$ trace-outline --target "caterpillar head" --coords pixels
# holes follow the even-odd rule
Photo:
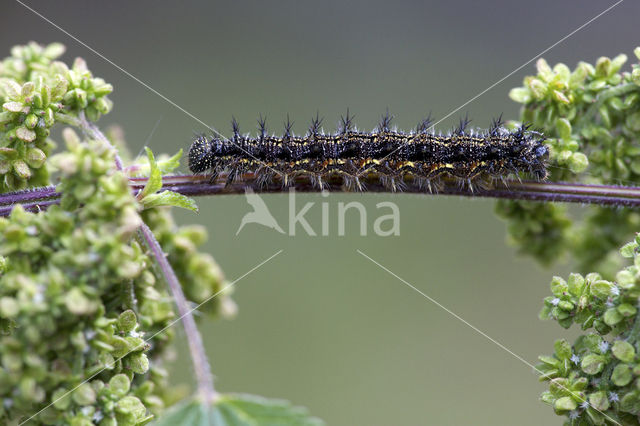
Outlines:
[[[201,173],[206,171],[212,166],[211,161],[211,150],[212,146],[207,137],[203,135],[199,135],[194,141],[189,149],[188,158],[188,164],[189,168],[192,173]]]

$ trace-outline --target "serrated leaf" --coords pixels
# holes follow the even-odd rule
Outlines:
[[[143,198],[141,201],[144,207],[148,208],[164,206],[171,206],[185,208],[197,212],[198,208],[194,200],[184,195],[171,191],[166,190],[160,193],[151,194]]]
[[[178,153],[166,160],[160,161],[156,164],[160,170],[162,174],[172,173],[176,168],[178,168],[180,164],[179,162],[181,158],[183,153],[181,148]]]
[[[150,172],[149,177],[147,183],[140,194],[139,193],[138,198],[142,200],[148,195],[156,193],[162,186],[162,174],[160,170],[157,166],[153,153],[147,146],[145,148],[150,166]]]
[[[192,401],[175,407],[164,414],[153,425],[158,426],[189,426],[193,425],[204,426],[319,426],[325,424],[320,420],[310,416],[305,408],[293,406],[287,401],[243,394],[226,394],[220,396],[216,402],[210,406],[197,401]]]
[[[160,172],[164,175],[171,173],[180,165],[179,161],[183,153],[183,149],[179,149],[181,150],[169,159],[161,160],[156,161],[156,165],[160,170]],[[138,176],[149,176],[151,168],[149,164],[142,164],[137,166],[137,169],[133,173],[133,175]]]

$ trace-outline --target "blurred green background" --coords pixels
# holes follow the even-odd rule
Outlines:
[[[553,323],[541,323],[536,317],[552,274],[568,274],[570,264],[544,270],[506,245],[504,225],[493,215],[493,201],[412,195],[334,194],[325,199],[315,194],[298,196],[296,203],[317,202],[306,217],[317,231],[321,225],[321,202],[329,203],[330,237],[288,236],[251,224],[235,237],[242,215],[251,210],[241,195],[199,199],[200,213],[175,212],[180,223],[203,223],[212,235],[206,247],[233,280],[282,248],[285,252],[237,283],[234,295],[241,311],[235,321],[203,321],[202,329],[220,390],[247,392],[290,399],[333,425],[533,425],[562,423],[537,397],[543,389],[532,369],[355,252],[358,248],[533,364],[538,354],[551,352],[554,339],[570,335]],[[167,2],[146,0],[133,2],[29,1],[29,5],[208,124],[229,136],[231,115],[237,117],[243,131],[254,131],[258,113],[266,114],[272,129],[279,132],[288,112],[301,133],[317,110],[325,119],[325,128],[332,128],[348,106],[362,129],[372,128],[388,106],[400,128],[409,129],[430,111],[436,119],[445,115],[606,8],[612,1],[579,0],[418,2],[408,1]],[[0,51],[4,57],[12,45],[33,40],[43,43],[61,40],[69,49],[65,61],[84,56],[93,72],[114,85],[115,109],[98,124],[122,124],[134,154],[147,143],[156,153],[188,148],[192,134],[205,128],[16,2],[4,0],[0,20]],[[579,60],[595,61],[599,55],[633,54],[640,4],[628,0],[543,56],[552,64],[561,61],[573,67]],[[369,229],[379,213],[374,204],[389,199],[400,207],[400,237],[360,237],[357,220],[348,220],[346,237],[337,236],[337,204],[352,200],[363,202],[369,214]],[[506,118],[517,118],[519,107],[508,99],[507,92],[535,69],[532,63],[440,125],[445,130],[467,111],[475,126],[486,126],[491,118],[503,112]],[[263,198],[283,227],[288,217],[287,195],[270,195]],[[174,383],[191,382],[192,369],[182,349],[172,368]]]

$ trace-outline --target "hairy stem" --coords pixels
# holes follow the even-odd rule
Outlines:
[[[168,285],[177,307],[178,313],[184,329],[195,372],[199,395],[205,404],[210,404],[216,400],[218,394],[215,390],[209,362],[198,328],[181,285],[162,248],[149,227],[143,222],[140,228],[140,232],[160,269]],[[98,128],[87,120],[82,111],[77,119],[72,117],[72,125],[80,127],[88,137],[103,141],[114,149],[116,169],[123,171],[124,165],[116,149]],[[35,204],[39,210],[44,203],[50,203],[55,200],[47,200],[43,202],[37,201]],[[50,187],[46,188],[50,191]]]
[[[634,83],[626,83],[601,91],[595,100],[592,104],[582,116],[577,127],[582,127],[588,120],[592,120],[598,112],[601,106],[608,100],[614,97],[621,97],[624,95],[637,91],[638,86]]]
[[[640,187],[632,187],[555,182],[529,182],[510,181],[503,183],[499,183],[490,189],[477,189],[473,190],[455,185],[446,185],[433,195],[448,195],[536,201],[545,202],[563,202],[634,208],[640,207]],[[169,190],[189,196],[200,196],[234,194],[243,194],[248,187],[252,187],[256,192],[285,192],[289,190],[279,185],[269,185],[258,188],[253,185],[254,175],[246,174],[242,181],[229,184],[225,183],[224,176],[212,183],[207,176],[195,175],[167,176],[163,178],[163,186],[161,190]],[[54,185],[0,195],[0,216],[8,216],[14,204],[22,204],[25,209],[31,211],[39,211],[59,202],[61,194],[56,191]],[[320,192],[308,182],[302,179],[295,182],[294,188],[300,192]],[[148,178],[130,178],[130,185],[134,193],[143,188]],[[376,182],[367,184],[367,192],[387,193],[391,190]],[[426,189],[415,186],[409,186],[403,189],[403,193],[430,195]],[[330,185],[329,191],[344,191],[340,185]]]
[[[176,302],[179,316],[182,321],[186,336],[196,375],[199,394],[206,404],[211,403],[217,398],[217,394],[214,388],[213,378],[202,340],[193,316],[176,275],[166,258],[166,256],[157,240],[148,226],[143,223],[140,230],[147,244],[151,250],[168,284]]]

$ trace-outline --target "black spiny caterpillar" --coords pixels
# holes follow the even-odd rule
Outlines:
[[[547,175],[545,162],[548,157],[548,149],[541,133],[529,130],[525,124],[512,132],[503,127],[501,119],[494,120],[488,130],[467,130],[469,119],[461,120],[459,127],[445,135],[434,133],[430,128],[430,118],[421,122],[414,131],[407,133],[390,129],[391,118],[387,113],[374,131],[367,133],[353,128],[352,117],[342,117],[338,133],[326,135],[321,128],[321,119],[314,118],[305,137],[295,136],[291,131],[292,124],[287,120],[283,137],[268,136],[264,119],[258,120],[259,132],[255,138],[240,134],[238,123],[233,119],[233,137],[229,140],[201,135],[196,138],[189,150],[189,167],[192,173],[209,172],[214,180],[220,173],[227,172],[227,183],[240,180],[245,172],[254,172],[257,186],[262,186],[278,179],[283,186],[289,186],[297,177],[306,176],[315,187],[324,188],[329,180],[341,178],[344,186],[349,190],[364,190],[363,180],[376,179],[393,191],[400,190],[409,183],[432,190],[432,182],[437,187],[442,178],[452,178],[473,188],[476,183],[482,186],[492,179],[502,179],[511,174],[526,174],[538,179],[544,179]]]

